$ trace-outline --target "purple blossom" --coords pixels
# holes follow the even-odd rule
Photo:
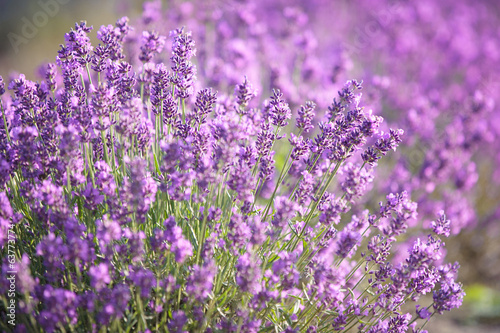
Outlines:
[[[235,266],[237,271],[236,278],[236,282],[243,292],[249,292],[253,294],[260,292],[261,286],[259,279],[262,273],[259,264],[260,260],[255,260],[257,259],[251,257],[250,253],[247,252],[239,257],[236,266]]]
[[[251,237],[252,231],[246,222],[243,216],[236,213],[233,213],[230,221],[228,225],[230,230],[228,234],[228,239],[232,245],[231,251],[235,254],[237,254],[241,248],[245,248],[246,244]]]
[[[92,29],[92,27],[87,27],[86,23],[87,22],[83,21],[79,24],[75,24],[75,30],[72,29],[69,33],[65,34],[66,49],[73,55],[75,56],[78,63],[82,65],[85,65],[90,62],[91,58],[91,53],[93,48],[87,35]],[[63,50],[59,51],[60,57],[64,51],[64,47],[61,46]]]
[[[183,328],[186,323],[188,318],[182,310],[177,310],[179,311],[174,311],[172,314],[172,319],[168,324],[168,330],[174,333],[182,333],[187,332],[183,330]]]
[[[0,96],[4,94],[5,92],[5,84],[2,76],[0,76]]]
[[[336,198],[334,194],[326,193],[324,197],[321,200],[319,206],[318,204],[318,209],[321,213],[319,217],[320,222],[325,225],[337,224],[340,222],[341,214],[346,212],[348,208],[347,207],[347,203],[344,199],[340,198]]]
[[[278,89],[273,91],[273,95],[269,103],[270,107],[269,114],[272,124],[279,127],[284,127],[289,123],[285,120],[291,119],[291,111],[287,103],[283,99],[283,93]]]
[[[396,150],[398,144],[402,142],[401,136],[403,135],[404,131],[400,129],[396,130],[390,129],[389,133],[380,132],[380,137],[377,141],[374,147],[378,151],[383,155],[386,155],[389,150]]]
[[[272,225],[278,233],[287,226],[288,222],[295,216],[298,210],[298,207],[296,203],[283,196],[279,196],[275,198],[274,206],[275,212],[271,221]]]
[[[428,309],[427,307],[421,307],[420,305],[416,305],[416,312],[419,318],[423,319],[427,319],[426,320],[430,318],[432,314]]]
[[[130,290],[128,286],[124,284],[116,284],[112,290],[104,289],[101,291],[101,295],[104,300],[102,308],[97,317],[98,321],[101,325],[106,325],[114,318],[121,318],[124,314],[127,308],[129,300],[131,299]]]
[[[256,144],[256,148],[259,155],[261,156],[265,156],[269,155],[271,149],[273,144],[273,141],[276,140],[276,135],[273,133],[271,125],[267,122],[262,122],[260,130],[257,136]]]
[[[313,123],[312,124],[315,114],[316,103],[309,101],[307,101],[304,106],[301,106],[298,112],[299,117],[297,119],[297,127],[307,133],[312,129],[314,128]]]
[[[193,251],[191,243],[183,237],[182,233],[182,229],[176,225],[174,217],[170,216],[164,223],[165,231],[165,240],[171,244],[170,251],[174,253],[175,259],[179,264],[185,261],[187,257],[193,255]]]
[[[291,133],[289,141],[293,148],[292,150],[291,157],[292,160],[297,160],[304,156],[304,158],[307,158],[307,154],[310,150],[309,143],[301,136],[298,137]]]
[[[313,196],[313,193],[315,181],[314,177],[305,169],[301,174],[302,177],[300,181],[298,189],[295,193],[296,200],[302,207],[306,207],[310,203]]]
[[[390,220],[388,226],[384,229],[384,233],[388,236],[396,236],[405,232],[408,227],[407,222],[412,219],[415,219],[417,215],[417,204],[409,199],[405,190],[403,192],[395,195],[391,193],[387,197],[387,203],[384,205],[381,201],[380,206],[380,216],[383,218],[388,216]],[[394,215],[390,214],[394,212]]]
[[[194,40],[191,37],[191,32],[186,32],[182,29],[178,29],[170,32],[170,37],[175,37],[172,46],[172,54],[171,61],[173,65],[172,70],[174,74],[172,78],[172,82],[176,87],[175,93],[177,98],[185,99],[189,97],[193,94],[193,84],[196,78],[196,68],[190,61],[191,57],[195,56],[196,52]]]
[[[264,182],[268,180],[271,180],[275,170],[274,163],[274,150],[267,155],[262,156],[260,160],[259,171],[259,178]]]
[[[94,288],[98,291],[104,288],[105,288],[105,286],[111,282],[111,278],[109,274],[109,266],[105,263],[101,263],[100,265],[94,266],[89,269],[89,275],[91,279],[91,286]]]
[[[45,310],[41,311],[37,319],[42,327],[49,332],[53,332],[58,326],[60,324],[64,325],[69,318],[69,323],[76,324],[77,320],[77,298],[75,293],[71,291],[59,288],[55,289],[50,285],[46,285],[38,288],[40,294],[39,299],[42,300],[45,305]]]
[[[438,214],[438,218],[436,221],[432,221],[432,227],[434,232],[438,235],[442,235],[449,238],[451,229],[450,228],[450,221],[446,219],[446,215],[445,215],[443,210],[441,210]]]
[[[364,193],[368,184],[372,182],[374,178],[372,169],[368,169],[362,168],[358,165],[353,164],[349,162],[345,166],[343,171],[344,179],[341,185],[342,190],[346,193],[345,199],[353,203],[357,199],[361,197]]]
[[[234,166],[230,172],[229,179],[227,183],[228,187],[237,193],[237,198],[242,201],[252,201],[253,198],[252,191],[255,187],[255,180],[252,174],[251,168],[245,163],[240,163]]]
[[[249,102],[257,95],[257,91],[249,81],[246,75],[243,83],[236,85],[234,93],[238,107],[237,112],[241,114],[245,114],[244,110],[248,105]]]
[[[142,32],[142,39],[141,52],[138,59],[145,63],[151,61],[155,53],[160,53],[165,45],[166,37],[159,35],[156,31],[151,32],[147,31]]]
[[[160,20],[161,16],[161,10],[162,4],[160,0],[156,0],[154,1],[147,1],[143,3],[143,6],[142,19],[145,25],[150,24],[159,20]]]
[[[191,274],[188,278],[186,284],[186,291],[190,297],[194,299],[199,302],[204,302],[209,295],[212,289],[215,275],[217,270],[213,262],[210,261],[202,266],[195,265]]]
[[[360,233],[354,231],[350,231],[342,231],[338,234],[337,238],[336,247],[337,247],[336,254],[342,258],[347,258],[351,257],[355,253],[358,246],[361,240],[361,236]]]
[[[207,115],[213,110],[213,105],[216,101],[216,97],[217,93],[213,93],[211,89],[203,89],[198,92],[195,105],[194,112],[194,119],[199,125],[205,123]]]
[[[129,278],[133,285],[140,289],[140,296],[143,298],[149,298],[151,294],[151,290],[156,286],[156,279],[154,274],[150,270],[142,268],[133,268],[129,273]]]
[[[452,276],[448,275],[449,268],[445,266],[440,272],[442,278],[440,282],[440,287],[437,291],[433,291],[433,298],[434,300],[433,307],[437,313],[441,314],[452,309],[460,307],[462,303],[465,293],[462,288],[461,284],[456,282]]]

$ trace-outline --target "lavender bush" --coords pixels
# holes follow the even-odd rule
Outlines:
[[[270,4],[230,2],[219,8],[205,1],[195,10],[191,3],[175,4],[163,15],[159,2],[147,3],[138,29],[132,30],[126,17],[97,31],[99,46],[92,46],[88,37],[91,30],[83,21],[68,33],[55,62],[42,67],[43,80],[35,83],[20,75],[9,82],[10,97],[0,82],[2,117],[0,128],[1,233],[4,250],[3,277],[11,270],[18,271],[16,326],[8,325],[7,281],[1,280],[3,330],[25,331],[305,332],[421,332],[430,317],[460,306],[464,295],[461,285],[455,279],[459,265],[446,263],[443,238],[459,232],[468,222],[450,202],[470,202],[460,194],[473,187],[474,166],[459,170],[444,163],[453,157],[435,152],[440,148],[416,123],[404,122],[406,134],[385,124],[379,114],[391,104],[393,108],[409,106],[413,96],[405,91],[376,95],[386,81],[379,76],[368,76],[368,94],[361,96],[362,83],[354,80],[339,84],[353,55],[341,49],[330,71],[322,70],[330,45],[320,43],[307,25],[308,17],[322,8],[314,2],[304,8],[290,7],[277,1]],[[393,153],[406,136],[410,144],[405,150],[414,149],[421,141],[429,144],[424,153],[432,154],[422,164],[409,165],[404,156]],[[492,108],[480,93],[474,93],[474,117]],[[7,247],[9,229],[16,234],[14,269],[10,269]],[[473,153],[476,145],[454,144],[451,133],[447,152]],[[458,117],[447,123],[469,125],[477,132],[484,124]],[[262,12],[283,12],[279,20],[258,20]],[[361,68],[372,68],[382,60],[360,57]],[[299,51],[280,53],[282,67],[274,67],[276,51],[282,47]],[[450,197],[439,196],[451,178],[455,183]],[[193,27],[201,42],[196,41],[183,23]],[[389,38],[376,46],[383,48],[392,42]],[[398,177],[387,177],[381,165]],[[417,206],[423,207],[423,218],[417,216]],[[397,80],[403,80],[406,74],[401,68]],[[170,19],[168,24],[160,23],[162,15]],[[417,110],[404,115],[411,121]],[[477,137],[478,145],[489,138]]]

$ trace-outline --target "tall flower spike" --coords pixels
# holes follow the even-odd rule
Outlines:
[[[199,92],[198,92],[195,104],[194,119],[196,123],[201,124],[205,123],[207,115],[213,110],[213,105],[215,104],[217,97],[216,98],[217,92],[212,92],[212,89],[208,88],[209,89],[203,89]]]
[[[297,125],[297,127],[307,133],[312,129],[315,127],[312,124],[315,114],[315,109],[316,105],[315,103],[311,101],[306,101],[305,106],[301,106],[298,112]]]
[[[248,80],[246,75],[243,83],[236,85],[234,94],[237,100],[235,101],[238,105],[237,112],[241,114],[246,113],[245,108],[247,107],[250,100],[257,95],[257,90],[253,86]]]
[[[278,89],[273,90],[273,96],[271,97],[270,106],[271,107],[269,111],[270,117],[272,124],[280,127],[284,127],[289,123],[285,120],[291,119],[291,111],[287,103],[283,99],[283,93]]]
[[[172,77],[172,82],[176,87],[175,93],[178,98],[186,99],[192,95],[194,91],[193,85],[196,78],[196,69],[190,60],[196,53],[195,45],[194,41],[191,37],[191,32],[184,32],[183,28],[170,31],[170,36],[175,38],[172,45],[172,55],[171,59],[172,63],[172,70],[174,74]]]
[[[438,235],[442,235],[449,238],[451,230],[450,225],[450,220],[447,219],[445,214],[443,210],[441,210],[438,214],[438,218],[436,221],[432,221],[432,227],[434,232]]]
[[[75,24],[75,30],[71,29],[69,33],[65,34],[65,38],[66,46],[71,53],[75,56],[78,63],[82,65],[86,65],[91,59],[91,53],[93,49],[89,37],[86,35],[92,30],[92,26],[88,27],[85,21],[83,21],[79,24]]]
[[[161,52],[163,48],[165,43],[166,37],[158,34],[159,33],[154,31],[152,32],[144,31],[142,35],[142,39],[141,52],[139,56],[140,60],[145,63],[150,61],[153,57],[155,53]]]

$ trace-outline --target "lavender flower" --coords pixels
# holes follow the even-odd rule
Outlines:
[[[251,99],[257,95],[257,90],[254,89],[252,84],[249,82],[247,77],[245,75],[244,82],[238,85],[236,85],[235,89],[234,94],[236,98],[236,102],[239,106],[237,112],[244,114],[244,109],[248,106],[248,104]]]
[[[99,291],[105,287],[105,286],[111,282],[111,278],[109,274],[109,268],[107,264],[103,263],[102,263],[97,266],[91,267],[89,270],[89,274],[91,278],[91,286],[97,290],[98,291]]]
[[[156,32],[149,32],[145,31],[142,35],[142,40],[141,53],[138,58],[143,62],[149,62],[152,58],[155,53],[160,53],[164,46],[166,38],[165,36],[161,36]]]
[[[315,113],[316,104],[315,103],[311,101],[306,101],[305,106],[301,106],[298,112],[299,117],[297,119],[297,127],[307,133],[308,132],[312,129],[314,128],[312,121],[314,119]]]
[[[196,54],[195,44],[192,38],[190,32],[186,32],[182,29],[178,29],[170,32],[170,37],[175,37],[172,46],[172,55],[171,60],[173,64],[172,69],[174,75],[172,78],[172,82],[176,87],[176,95],[178,98],[185,99],[193,94],[193,84],[196,77],[196,67],[191,63],[190,58]]]
[[[207,262],[203,267],[195,266],[193,272],[188,279],[186,286],[186,290],[190,297],[194,298],[197,302],[204,302],[207,298],[213,286],[214,277],[216,273],[216,270],[212,262]]]
[[[282,99],[283,93],[279,90],[273,90],[273,95],[270,102],[270,109],[269,113],[272,124],[282,128],[288,124],[286,120],[291,118],[291,111],[287,103]]]
[[[442,235],[446,237],[450,237],[450,221],[446,219],[446,215],[445,215],[443,210],[441,210],[438,215],[438,219],[436,221],[432,221],[432,223],[433,231],[438,235]]]

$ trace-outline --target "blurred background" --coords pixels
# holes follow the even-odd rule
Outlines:
[[[89,0],[85,1],[69,0],[0,0],[0,75],[9,83],[9,76],[24,73],[29,79],[37,79],[36,70],[43,62],[54,62],[60,44],[64,43],[64,34],[74,27],[75,22],[86,21],[95,28],[90,35],[93,45],[97,45],[96,32],[101,25],[114,24],[118,18],[127,15],[132,19],[131,25],[135,25],[133,18],[140,18],[144,1],[120,0]],[[457,236],[446,240],[449,261],[460,261],[461,267],[459,280],[464,282],[467,294],[464,305],[461,309],[433,319],[427,328],[432,332],[500,332],[500,226],[498,208],[500,201],[500,193],[497,183],[491,180],[498,171],[497,164],[488,161],[481,160],[477,163],[478,181],[475,190],[475,212],[484,221],[478,227],[465,230]],[[350,73],[356,73],[361,80],[366,73],[356,69],[358,51],[351,49],[353,56]],[[484,1],[489,7],[499,18],[498,4],[493,1]],[[325,11],[322,16],[315,16],[317,20],[328,20],[332,12]],[[329,37],[329,32],[320,32],[317,36],[319,42]],[[338,6],[343,15],[351,15],[349,8]],[[452,33],[458,22],[451,22],[448,26]],[[464,45],[460,46],[467,52],[475,45]],[[495,82],[499,81],[500,73],[491,72],[497,78]],[[500,24],[496,28],[500,39]],[[430,60],[422,58],[416,62],[424,62]],[[212,1],[212,5],[217,7],[217,1]],[[492,84],[489,90],[498,88]],[[169,5],[164,0],[164,9]],[[361,52],[367,51],[362,47]]]
[[[84,20],[94,28],[91,38],[93,45],[97,41],[96,32],[101,25],[114,24],[121,16],[138,17],[142,11],[142,1],[125,0],[121,1],[115,0],[19,0],[0,0],[0,75],[6,77],[13,72],[24,73],[29,79],[34,79],[34,74],[40,64],[44,62],[54,62],[60,44],[64,44],[64,34],[74,27],[75,23]]]

